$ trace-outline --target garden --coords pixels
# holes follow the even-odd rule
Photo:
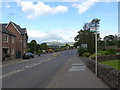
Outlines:
[[[120,50],[111,48],[109,49],[102,49],[104,50],[100,49],[97,54],[98,58],[98,62],[102,63],[100,64],[106,64],[104,65],[110,66],[115,69],[118,70],[120,70],[120,62],[119,64],[120,58],[119,60],[120,52],[119,54]],[[96,54],[94,52],[93,54],[89,53],[89,51],[88,50],[81,47],[79,48],[78,49],[78,54],[79,56],[88,57],[94,60],[95,60],[95,58]]]

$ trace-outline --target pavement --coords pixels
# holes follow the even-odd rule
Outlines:
[[[97,77],[95,75],[86,65],[85,63],[86,61],[85,62],[83,61],[85,58],[84,59],[79,57],[76,55],[75,55],[71,57],[64,65],[59,71],[51,82],[48,86],[48,88],[109,88],[106,84]]]

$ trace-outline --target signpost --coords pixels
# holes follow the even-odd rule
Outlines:
[[[95,56],[96,54],[95,61],[96,61],[95,64],[95,73],[97,77],[97,27],[90,27],[90,31],[93,32],[95,32]]]
[[[87,49],[87,44],[81,44],[81,48],[82,47],[86,49]]]

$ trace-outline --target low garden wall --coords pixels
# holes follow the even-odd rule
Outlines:
[[[105,83],[111,87],[112,88],[120,88],[120,71],[116,70],[109,66],[99,63],[98,64],[98,77],[105,81]],[[91,70],[95,72],[95,60],[91,59],[89,59],[87,63],[87,65]]]
[[[98,61],[102,61],[111,60],[115,60],[120,59],[120,55],[109,55],[105,56],[98,56]],[[94,57],[93,59],[95,59]]]

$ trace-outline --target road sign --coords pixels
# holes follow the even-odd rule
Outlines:
[[[81,44],[81,47],[86,48],[87,48],[87,44]]]
[[[90,32],[96,32],[96,27],[90,27]]]

